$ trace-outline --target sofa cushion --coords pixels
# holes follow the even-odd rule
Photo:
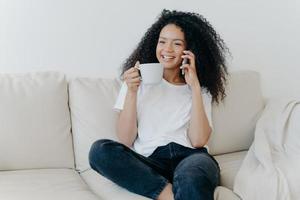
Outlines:
[[[120,187],[111,181],[100,175],[95,171],[91,169],[81,173],[81,175],[84,180],[95,194],[97,194],[101,199],[106,200],[149,200],[151,199],[133,193],[128,191],[125,189]]]
[[[68,103],[67,83],[63,74],[52,72],[39,72],[37,73],[15,74],[0,74],[0,170],[30,169],[37,168],[74,168],[74,155],[73,155],[70,118]]]
[[[100,175],[95,171],[91,169],[82,173],[81,175],[84,180],[88,185],[93,192],[98,195],[101,199],[106,200],[150,200],[150,199],[133,193],[128,191],[125,189],[120,187],[111,181]],[[214,199],[217,200],[240,200],[238,196],[231,190],[227,188],[220,186],[218,187],[217,187],[214,193]]]
[[[209,142],[209,150],[212,155],[222,154],[230,152],[240,151],[249,149],[254,137],[254,131],[256,123],[264,107],[264,100],[262,96],[260,85],[260,77],[258,73],[253,71],[237,71],[231,73],[228,80],[228,84],[226,90],[227,95],[223,102],[218,105],[212,105],[212,120],[214,129]]]
[[[214,195],[214,199],[217,200],[241,200],[241,198],[231,190],[230,190],[227,188],[220,186],[218,186],[215,190]]]
[[[37,169],[33,170],[2,171],[0,171],[0,199],[3,200],[66,200],[70,199],[75,200],[101,200],[97,196],[90,191],[88,187],[75,170],[69,169]]]
[[[120,85],[118,81],[110,79],[82,78],[77,78],[70,81],[69,85],[70,107],[71,111],[72,127],[76,165],[76,169],[80,171],[86,170],[90,168],[88,161],[88,153],[93,142],[99,139],[107,138],[116,140],[115,125],[117,114],[113,109],[113,106],[119,90]]]
[[[221,170],[220,173],[221,177],[220,184],[222,186],[224,186],[230,189],[233,189],[234,181],[237,173],[248,151],[242,151],[240,152],[230,153],[222,155],[214,156],[214,157],[218,162]]]

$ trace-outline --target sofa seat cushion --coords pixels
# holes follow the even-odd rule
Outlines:
[[[217,200],[241,200],[240,197],[231,190],[227,188],[220,186],[218,186],[215,190],[214,195],[214,199]]]
[[[221,173],[221,177],[220,184],[222,186],[224,186],[230,189],[233,189],[234,180],[237,173],[242,163],[244,158],[246,155],[248,151],[242,151],[238,152],[231,153],[215,156],[214,157],[218,162],[221,170],[220,175]]]
[[[117,185],[104,177],[100,175],[95,171],[91,169],[81,173],[81,175],[84,180],[89,186],[94,193],[98,195],[101,199],[106,200],[148,200],[150,199],[130,192],[125,189],[122,188]]]
[[[89,190],[87,186],[76,171],[71,169],[38,169],[36,170],[27,170],[5,171],[0,171],[0,199],[7,200],[65,200],[69,199],[76,200],[102,200]]]
[[[130,192],[125,189],[122,188],[117,185],[104,177],[100,175],[95,171],[91,169],[81,173],[81,175],[84,180],[88,185],[93,192],[98,195],[101,199],[106,200],[150,200],[150,199]],[[238,196],[231,190],[227,188],[220,186],[218,186],[215,191],[214,195],[214,199],[217,200],[240,200]]]

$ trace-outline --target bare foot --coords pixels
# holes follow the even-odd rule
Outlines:
[[[162,191],[158,197],[158,199],[156,200],[174,200],[174,196],[172,190],[172,184],[168,183],[164,189]]]

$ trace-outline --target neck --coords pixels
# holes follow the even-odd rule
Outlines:
[[[185,83],[185,80],[180,77],[179,74],[180,72],[181,74],[181,70],[178,67],[178,70],[172,70],[164,69],[163,78],[170,83],[177,84],[181,84]]]

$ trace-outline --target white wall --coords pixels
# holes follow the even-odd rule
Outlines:
[[[186,0],[182,1],[164,0],[133,0],[123,1],[112,0],[108,1],[100,0],[0,0],[0,73],[7,72],[22,72],[42,70],[58,70],[64,72],[69,76],[116,77],[120,67],[124,60],[132,51],[146,30],[153,22],[163,8],[197,12],[201,13],[209,20],[226,42],[231,51],[233,57],[228,59],[230,71],[248,69],[259,71],[262,76],[262,88],[265,96],[269,97],[289,95],[293,96],[300,95],[300,34],[300,2],[296,0],[253,0],[249,1],[233,0],[220,1],[212,0]]]

